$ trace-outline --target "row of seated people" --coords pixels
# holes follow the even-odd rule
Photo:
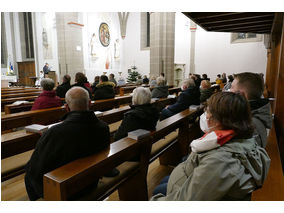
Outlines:
[[[261,186],[266,177],[269,166],[269,158],[264,148],[266,144],[266,126],[259,117],[265,116],[271,128],[271,118],[266,117],[269,112],[269,106],[264,100],[260,98],[263,91],[263,81],[259,75],[250,73],[242,73],[236,76],[231,88],[231,92],[221,92],[213,95],[209,98],[206,110],[200,119],[200,127],[206,134],[201,138],[194,140],[191,144],[192,153],[188,156],[186,160],[175,168],[170,176],[159,187],[164,190],[155,190],[156,194],[151,200],[244,200],[249,199],[251,192]],[[105,123],[97,119],[93,112],[88,111],[90,100],[87,91],[79,87],[74,87],[66,93],[66,103],[68,111],[63,122],[51,128],[42,135],[31,158],[26,167],[25,185],[30,199],[35,200],[43,195],[42,180],[45,173],[78,158],[89,155],[103,149],[109,145],[109,129]],[[115,135],[116,140],[127,136],[128,132],[137,129],[154,130],[159,117],[163,119],[159,112],[150,106],[151,94],[149,88],[137,87],[133,93],[133,105],[131,110],[125,114],[122,123]],[[196,91],[193,95],[200,93],[191,79],[186,79],[183,86],[183,90],[177,100],[188,107],[193,104],[186,100],[191,98],[189,92]],[[266,108],[260,111],[256,107]],[[196,103],[200,101],[197,94]]]

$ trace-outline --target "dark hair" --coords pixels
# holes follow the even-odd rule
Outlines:
[[[242,95],[230,92],[219,92],[212,95],[209,99],[207,103],[207,107],[209,108],[209,112],[212,114],[212,118],[220,122],[224,130],[234,130],[236,134],[235,138],[251,138],[254,129],[252,124],[251,113],[248,101]]]
[[[264,88],[264,83],[263,79],[259,74],[247,72],[242,73],[236,74],[235,73],[234,78],[238,80],[238,85],[246,90],[247,94],[249,100],[255,99],[259,99],[261,96],[263,92]]]
[[[101,75],[100,79],[101,79],[102,82],[107,82],[108,81],[108,77],[105,75]]]
[[[85,75],[81,72],[77,72],[75,76],[75,82],[79,83],[80,84],[84,83],[85,81]]]
[[[100,76],[95,76],[94,80],[95,82],[99,82]]]
[[[216,76],[219,78],[222,76],[219,74]]]
[[[64,75],[63,79],[63,83],[70,83],[71,79],[70,75],[66,75],[68,74]]]
[[[233,75],[230,75],[228,76],[229,82],[233,82],[234,78]]]
[[[109,76],[109,77],[114,78],[114,74],[111,73]]]
[[[162,71],[161,76],[163,76],[164,78],[165,75]]]
[[[202,77],[205,79],[207,79],[207,74],[202,74]]]

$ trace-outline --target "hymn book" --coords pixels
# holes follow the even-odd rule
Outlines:
[[[47,129],[48,131],[48,126],[36,124],[33,124],[25,127],[26,132],[39,133],[44,133]]]
[[[129,132],[128,133],[128,137],[133,139],[136,140],[143,138],[150,135],[150,131],[142,129],[137,129],[137,130]]]

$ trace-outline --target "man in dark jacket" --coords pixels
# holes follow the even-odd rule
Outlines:
[[[207,99],[210,98],[213,93],[212,89],[211,88],[211,83],[207,80],[203,80],[201,81],[200,92],[200,101],[201,103],[206,102]]]
[[[270,110],[270,105],[269,100],[261,97],[263,93],[264,87],[264,81],[261,75],[254,73],[245,72],[243,73],[235,74],[234,79],[232,83],[230,91],[232,92],[239,93],[246,97],[250,104],[252,116],[252,120],[255,127],[254,136],[261,147],[265,148],[267,143],[267,129],[271,129],[272,125],[272,118]]]
[[[57,96],[59,96],[61,98],[65,98],[65,95],[67,91],[71,88],[70,81],[71,81],[71,77],[68,75],[64,75],[63,79],[63,83],[56,88],[56,92]]]
[[[62,106],[62,102],[60,98],[57,95],[56,97],[56,92],[53,90],[54,86],[55,85],[53,80],[49,78],[45,78],[41,80],[41,83],[40,83],[43,90],[44,91],[40,94],[38,98],[36,98],[31,110],[36,110],[49,108]]]
[[[113,98],[115,97],[115,93],[114,89],[115,85],[114,83],[109,81],[107,76],[103,75],[100,78],[100,82],[96,87],[96,89],[94,93],[94,100],[105,99]]]
[[[92,95],[90,89],[85,86],[85,84],[86,78],[84,74],[80,72],[77,72],[75,76],[75,81],[76,83],[72,85],[71,86],[71,87],[78,86],[83,88],[88,91],[89,95],[89,98],[92,99]]]
[[[169,90],[168,92],[169,87],[166,84],[164,78],[160,77],[158,77],[157,80],[157,85],[152,91],[152,98],[166,98],[169,94]]]
[[[151,93],[149,89],[150,88],[138,87],[133,91],[132,103],[131,110],[125,113],[124,116],[123,120],[119,128],[115,134],[114,137],[115,140],[118,140],[128,135],[128,132],[133,131],[139,129],[154,130],[156,126],[157,122],[159,118],[159,113],[157,109],[150,104],[151,100]]]
[[[161,115],[160,120],[162,120],[180,112],[186,109],[191,105],[199,105],[200,103],[200,92],[198,87],[196,87],[193,79],[187,79],[182,82],[181,91],[182,89],[182,91],[177,99],[177,101],[175,104],[171,105],[166,108],[163,109]]]
[[[46,173],[77,159],[83,157],[93,154],[108,147],[110,143],[110,134],[108,125],[102,121],[98,120],[93,111],[89,111],[90,99],[87,91],[80,87],[72,87],[66,94],[66,108],[68,112],[64,117],[62,123],[53,126],[44,133],[39,140],[29,162],[27,164],[25,170],[26,170],[25,181],[26,189],[30,200],[35,200],[43,196],[43,175]]]

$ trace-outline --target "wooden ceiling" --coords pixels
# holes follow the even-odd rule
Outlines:
[[[225,32],[246,33],[271,34],[273,22],[275,13],[271,12],[183,12],[184,16],[185,15],[197,24],[204,29],[208,31],[219,32]]]

